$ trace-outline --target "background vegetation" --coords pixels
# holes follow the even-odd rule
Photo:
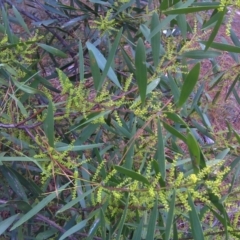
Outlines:
[[[231,25],[235,12],[227,13],[230,4],[234,10],[239,7],[239,1],[148,1],[130,0],[108,1],[92,0],[88,2],[78,0],[60,1],[49,0],[41,1],[13,1],[5,0],[1,2],[0,47],[0,130],[0,190],[0,229],[1,239],[165,239],[239,239],[239,180],[240,140],[239,129],[235,128],[239,114],[229,115],[221,129],[214,125],[212,112],[219,101],[231,99],[231,104],[240,105],[239,91],[239,62],[240,42]],[[217,59],[227,52],[234,62],[230,69],[222,69]],[[221,27],[229,38],[214,41]],[[202,66],[208,60],[208,74],[204,74]],[[225,93],[225,84],[226,80],[228,85]]]

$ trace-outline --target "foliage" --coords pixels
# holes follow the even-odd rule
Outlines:
[[[234,45],[230,45],[223,38],[223,43],[213,42],[226,16],[227,6],[231,4],[238,6],[238,2],[228,2],[164,1],[145,4],[139,1],[92,1],[88,3],[77,0],[71,0],[66,4],[52,0],[34,1],[27,6],[32,10],[27,12],[23,5],[12,6],[11,1],[5,0],[1,10],[1,37],[0,102],[1,106],[0,125],[1,151],[0,155],[1,189],[0,199],[1,217],[0,232],[4,239],[203,239],[240,239],[238,219],[240,213],[238,205],[239,147],[240,139],[239,132],[233,129],[230,122],[226,121],[227,132],[216,132],[208,111],[212,101],[217,104],[224,80],[229,77],[232,81],[225,99],[233,94],[239,105],[239,75],[238,71],[240,43],[234,31],[226,27]],[[216,58],[225,51],[229,53],[236,62],[231,74],[220,69]],[[212,62],[211,74],[207,78],[201,74],[201,63],[205,58]],[[205,90],[206,84],[217,93],[212,99]],[[16,26],[22,30],[16,32]]]

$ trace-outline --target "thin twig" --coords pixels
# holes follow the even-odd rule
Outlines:
[[[51,33],[59,40],[64,47],[68,47],[68,45],[66,41],[61,37],[60,36],[60,35],[50,28],[43,24],[41,24],[41,26],[48,30]],[[32,15],[20,8],[18,8],[18,11],[29,18],[37,22],[41,21],[40,20],[40,19]],[[76,54],[76,52],[70,51],[69,52],[69,53],[73,59]],[[4,0],[11,6],[12,6],[12,2],[8,0]]]
[[[44,110],[46,108],[43,108],[41,109],[32,115],[22,121],[18,123],[12,124],[8,124],[0,123],[0,127],[5,128],[12,128],[25,129],[23,130],[35,128],[41,125],[42,123],[43,122],[38,122],[34,124],[30,125],[23,125],[23,124],[32,119]]]

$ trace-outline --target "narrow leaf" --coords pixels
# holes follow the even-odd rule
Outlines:
[[[16,79],[12,78],[12,82],[19,88],[17,89],[21,89],[24,92],[30,94],[35,94],[46,95],[40,91],[29,86],[25,84],[15,80]],[[16,89],[15,93],[17,91]],[[33,77],[32,75],[31,78]]]
[[[186,40],[187,34],[187,24],[186,15],[182,14],[181,14],[177,16],[177,20],[179,28],[180,28],[181,34],[184,39],[185,40]],[[179,2],[179,6],[181,3],[182,2]]]
[[[92,77],[93,77],[94,87],[96,91],[98,89],[101,77],[101,74],[96,60],[94,56],[94,55],[90,49],[89,51],[90,65]]]
[[[59,239],[59,240],[63,240],[67,238],[78,231],[79,231],[86,226],[88,219],[87,219],[85,220],[84,220],[80,222],[73,227],[66,231]]]
[[[19,110],[20,110],[22,115],[25,117],[29,116],[28,115],[28,114],[24,106],[20,100],[19,102],[19,100],[15,95],[8,93],[11,98],[13,98],[13,99],[18,106]]]
[[[209,28],[213,27],[216,23],[219,17],[219,14],[221,14],[221,12],[219,12],[217,13],[212,16],[211,17],[208,21],[204,22],[201,28],[202,31],[207,30]]]
[[[233,131],[235,136],[239,144],[240,144],[240,136],[234,129]]]
[[[227,10],[226,6],[222,11],[220,11],[219,17],[217,22],[213,30],[212,31],[210,36],[205,46],[205,49],[204,49],[206,52],[211,45],[214,39],[219,31],[219,29],[223,21],[225,15],[226,15]]]
[[[121,235],[123,228],[126,218],[128,209],[129,199],[129,195],[128,193],[127,199],[125,204],[125,208],[120,220],[118,228],[118,233],[116,239],[116,240],[120,240],[121,236]]]
[[[158,85],[160,81],[160,78],[158,78],[150,82],[147,86],[146,94],[148,94],[152,92]],[[139,95],[134,101],[133,103],[140,101],[140,100],[141,99]]]
[[[189,212],[190,221],[191,227],[193,238],[193,239],[198,240],[203,240],[205,239],[203,233],[202,227],[194,204],[190,192],[188,195],[188,202],[191,208],[191,210]]]
[[[83,145],[79,145],[73,146],[69,145],[55,148],[57,152],[58,151],[60,152],[69,150],[70,151],[79,151],[91,149],[96,148],[103,146],[103,144],[101,143],[97,144]]]
[[[60,188],[46,197],[35,206],[28,212],[21,217],[13,226],[10,230],[12,230],[11,231],[15,229],[27,221],[34,216],[41,210],[58,195],[58,192],[64,190],[70,183],[70,182],[64,185]]]
[[[149,240],[154,240],[155,238],[155,231],[157,222],[158,214],[158,204],[157,200],[155,200],[155,203],[154,207],[151,212],[147,228],[147,232],[146,239]]]
[[[199,168],[200,160],[200,149],[198,144],[196,140],[190,132],[189,132],[187,136],[187,143],[189,151],[191,156],[193,168],[195,174],[197,174],[199,172],[200,166]]]
[[[230,239],[227,237],[229,236],[228,232],[228,228],[230,224],[230,220],[225,208],[223,205],[223,203],[219,200],[220,199],[213,194],[214,193],[209,193],[209,198],[212,203],[219,211],[220,215],[209,206],[209,208],[222,224],[223,224],[226,237],[225,238],[226,240]],[[222,215],[223,215],[223,217],[221,216]]]
[[[236,53],[240,53],[240,48],[239,46],[235,46],[227,44],[222,43],[212,42],[210,46],[209,47],[222,51],[224,51]],[[207,46],[207,43],[209,42],[205,41],[201,41],[199,42]]]
[[[20,214],[15,214],[17,215],[14,215],[2,221],[0,221],[0,235],[1,235],[5,233],[6,233],[6,231],[11,225],[19,215]]]
[[[171,112],[166,112],[163,114],[166,114],[166,117],[170,119],[176,123],[177,123],[184,125],[187,129],[187,124],[178,114]]]
[[[87,41],[86,45],[89,51],[90,50],[91,50],[95,58],[100,69],[101,69],[103,72],[107,62],[105,58],[102,54],[92,43],[88,42]],[[120,88],[121,88],[121,86],[115,73],[111,67],[110,67],[108,71],[107,75],[112,82],[117,86]]]
[[[92,224],[89,228],[88,234],[88,238],[86,238],[86,240],[90,240],[94,239],[94,236],[96,236],[96,232],[97,232],[99,227],[101,223],[99,218],[97,218]]]
[[[198,80],[199,75],[200,71],[200,63],[197,63],[191,70],[187,76],[183,84],[180,95],[178,105],[178,107],[183,107],[181,106],[185,103],[192,92]]]
[[[235,98],[239,105],[240,105],[240,98],[237,91],[236,92],[235,87],[232,91]]]
[[[66,204],[60,209],[57,212],[57,214],[61,213],[67,210],[77,204],[83,199],[92,193],[96,188],[94,188],[82,194]]]
[[[36,237],[35,236],[35,240],[51,239],[51,235],[52,236],[56,234],[57,234],[58,230],[56,229],[51,229],[38,233]]]
[[[6,12],[3,4],[1,4],[2,8],[2,10],[1,14],[2,20],[4,24],[4,34],[7,34],[9,42],[12,44],[16,43],[15,42],[14,39],[10,26],[9,22],[9,18],[7,12]]]
[[[232,92],[235,86],[240,79],[240,74],[238,74],[233,82],[229,88],[227,94],[225,98],[226,101],[227,99]]]
[[[154,36],[166,26],[174,19],[176,18],[177,14],[173,15],[170,15],[166,17],[162,20],[161,21],[159,25],[157,26],[152,30],[150,36],[149,34],[149,39],[150,39]],[[181,8],[185,8],[191,5],[194,1],[195,0],[187,0],[187,1],[182,4],[181,3]]]
[[[83,81],[84,79],[84,58],[82,44],[80,39],[79,44],[79,67],[80,81]]]
[[[65,28],[75,25],[76,23],[81,21],[85,19],[86,17],[87,19],[87,15],[81,15],[81,16],[74,18],[73,18],[69,21],[65,23],[61,26],[61,28]]]
[[[87,120],[86,120],[82,123],[81,123],[77,126],[73,127],[70,131],[66,132],[67,133],[74,131],[74,130],[86,125],[88,124],[86,123],[89,123],[99,118],[104,117],[104,116],[109,114],[112,110],[108,110],[104,112],[100,112],[99,114],[94,113],[89,115],[87,118]]]
[[[68,57],[66,56],[68,55],[63,52],[51,46],[45,44],[39,43],[37,45],[46,51],[55,56],[64,58]]]
[[[161,174],[162,179],[165,181],[166,174],[165,157],[164,143],[163,138],[162,129],[161,124],[159,118],[157,121],[158,133],[157,138],[158,136],[157,149],[157,158],[159,169],[159,170]]]
[[[221,82],[224,75],[224,71],[223,73],[220,73],[215,76],[217,77],[215,77],[211,80],[209,86],[211,87],[208,89],[212,90],[215,86]]]
[[[173,239],[175,240],[179,240],[179,239],[178,235],[179,236],[178,232],[177,223],[175,220],[173,228]]]
[[[215,5],[203,6],[195,7],[181,8],[177,9],[169,10],[164,11],[164,13],[169,14],[185,14],[197,12],[211,10],[211,9],[215,9],[220,6],[219,5],[217,2]]]
[[[135,231],[134,232],[133,238],[131,239],[136,240],[142,239],[141,238],[143,227],[143,221],[144,219],[143,216]]]
[[[111,66],[113,61],[114,61],[115,54],[117,49],[119,45],[120,40],[122,35],[122,28],[121,28],[117,35],[113,44],[109,52],[108,58],[105,66],[101,77],[99,87],[98,85],[98,90],[100,90],[100,88],[101,88],[105,78]]]
[[[152,53],[154,65],[156,69],[157,65],[158,66],[160,54],[160,30],[156,35],[151,38]],[[158,14],[155,11],[152,16],[151,23],[151,31],[159,25],[160,23]]]
[[[139,91],[142,104],[144,104],[146,96],[147,86],[147,73],[146,58],[145,47],[142,39],[140,38],[138,41],[136,49],[135,59],[136,73],[136,78]]]
[[[174,102],[177,103],[179,99],[180,93],[178,86],[176,83],[175,79],[173,78],[171,73],[168,73],[167,76],[168,76],[167,81],[168,79],[167,84],[170,89],[171,89],[171,93],[172,93],[174,98]]]
[[[165,122],[163,121],[162,121],[164,128],[170,133],[183,141],[186,142],[186,137],[178,131],[173,127]]]
[[[126,175],[127,176],[133,179],[141,182],[145,184],[150,185],[149,181],[143,176],[140,174],[126,168],[119,166],[115,166],[115,169],[119,172]]]
[[[167,216],[166,225],[165,236],[165,240],[169,240],[170,238],[171,231],[173,223],[174,216],[175,206],[176,191],[174,190],[173,189],[173,193],[171,201],[169,208],[169,211]]]
[[[135,141],[134,137],[136,133],[136,120],[133,124],[131,134],[129,138],[132,138],[133,140],[130,145],[131,146],[127,146],[127,150],[126,148],[127,153],[125,158],[124,167],[128,169],[132,169],[133,163],[133,159],[135,158],[133,158],[135,150]]]
[[[187,58],[198,59],[202,59],[215,58],[221,55],[221,52],[209,50],[208,51],[198,50],[194,50],[186,52],[185,52],[180,56]]]
[[[1,171],[3,176],[5,177],[6,181],[15,193],[23,200],[27,202],[28,202],[28,198],[25,192],[25,190],[14,173],[15,172],[12,172],[10,168],[6,167],[5,165],[1,165],[0,168]]]
[[[237,36],[233,30],[232,28],[230,31],[230,35],[231,39],[235,46],[236,46],[240,47],[240,42]]]
[[[32,180],[28,178],[26,178],[19,172],[16,169],[10,168],[12,173],[14,173],[14,174],[18,180],[21,184],[23,186],[30,191],[33,195],[33,196],[38,197],[42,194],[42,191],[40,187]],[[30,161],[26,158],[28,157],[19,157],[23,160],[21,161]],[[17,157],[12,157],[12,161],[15,161]]]
[[[18,20],[19,23],[28,34],[31,35],[26,23],[25,22],[23,18],[19,12],[16,8],[17,7],[13,6],[13,10],[14,14],[15,15],[17,20]]]
[[[194,97],[192,102],[191,109],[190,108],[189,113],[191,113],[194,109],[195,107],[199,102],[201,98],[202,94],[204,90],[204,84],[201,84],[201,85],[198,89]]]
[[[228,192],[229,194],[232,193],[232,189],[233,190],[236,179],[240,178],[239,177],[240,169],[240,165],[239,163],[240,157],[237,158],[238,161],[234,170],[235,172],[234,171],[233,175],[230,187],[229,186]],[[235,158],[233,163],[237,162],[236,161],[236,160]],[[233,164],[231,164],[231,168],[232,166]]]
[[[43,124],[44,131],[48,139],[49,144],[52,148],[54,145],[54,111],[52,102],[49,98],[48,100],[49,102],[47,112],[46,118],[44,119]]]
[[[106,239],[106,221],[104,213],[105,212],[102,207],[100,210],[100,218],[101,224],[102,238],[105,239]]]

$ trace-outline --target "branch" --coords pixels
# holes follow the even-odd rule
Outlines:
[[[42,123],[43,122],[38,122],[34,124],[30,125],[22,125],[26,122],[32,119],[44,110],[46,108],[43,108],[41,109],[32,115],[22,121],[18,123],[12,124],[8,124],[0,123],[0,127],[5,128],[12,128],[25,129],[23,130],[35,128],[41,125]]]

